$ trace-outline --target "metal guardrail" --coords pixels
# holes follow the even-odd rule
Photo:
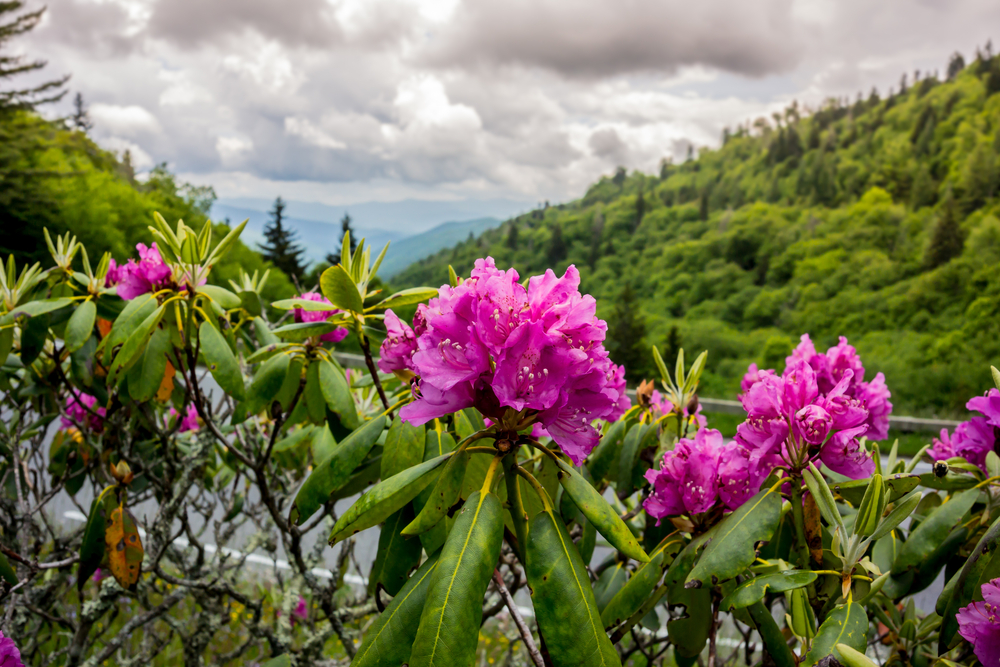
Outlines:
[[[904,432],[922,432],[935,433],[943,429],[952,429],[961,422],[951,420],[919,418],[915,417],[891,415],[889,419],[891,428]],[[731,400],[699,397],[699,401],[705,412],[738,415],[744,415],[745,411],[739,401]],[[363,355],[335,352],[334,355],[343,366],[351,368],[366,368],[366,363]],[[635,389],[630,389],[626,391],[633,399],[635,396]]]

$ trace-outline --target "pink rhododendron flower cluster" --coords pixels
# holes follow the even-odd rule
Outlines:
[[[973,645],[975,655],[983,665],[1000,665],[1000,613],[1000,577],[983,585],[981,589],[983,601],[975,601],[960,610],[957,615],[959,626],[959,634]]]
[[[12,639],[4,636],[0,631],[0,667],[24,667],[19,650]]]
[[[650,399],[650,409],[654,416],[657,417],[677,411],[675,404],[662,396],[658,390],[653,390]],[[688,406],[684,406],[681,412],[685,420],[691,420],[693,426],[697,428],[704,428],[707,423],[706,419],[702,414],[702,407],[699,403],[692,414]]]
[[[150,293],[168,286],[172,281],[172,270],[164,261],[155,242],[150,248],[140,242],[136,247],[140,258],[138,262],[131,258],[125,265],[114,267],[117,283],[117,292],[122,299],[131,300],[143,294]],[[110,280],[112,274],[110,269],[106,282]]]
[[[297,298],[331,305],[331,309],[327,311],[309,311],[299,308],[294,308],[294,319],[296,323],[315,322],[321,322],[326,320],[336,314],[341,312],[340,310],[332,307],[332,303],[319,293],[313,292],[307,292],[298,296]],[[348,329],[339,327],[319,337],[321,341],[336,343],[342,341],[348,334]]]
[[[470,277],[455,287],[442,286],[437,297],[419,306],[411,329],[389,309],[384,319],[389,334],[381,348],[380,370],[411,378],[415,401],[401,408],[401,418],[416,425],[473,406],[507,431],[518,431],[538,423],[578,466],[598,443],[599,435],[591,423],[598,418],[616,420],[631,404],[625,393],[624,369],[612,363],[603,345],[607,324],[596,317],[596,300],[579,292],[579,272],[571,265],[560,279],[549,269],[544,275],[531,277],[525,290],[515,269],[498,270],[492,258],[477,260]]]
[[[192,431],[196,431],[200,429],[197,410],[193,404],[189,404],[186,409],[185,413],[179,424],[178,432],[182,433]],[[168,423],[178,418],[180,413],[175,408],[171,407],[169,411]]]
[[[111,257],[108,270],[105,276],[105,287],[109,288],[117,285],[121,282],[125,275],[125,265],[119,266],[115,260]]]
[[[719,498],[719,484],[718,473],[721,454],[725,448],[722,434],[715,429],[700,428],[693,441],[686,438],[680,439],[674,448],[663,455],[659,471],[654,468],[647,471],[645,476],[652,486],[652,493],[643,503],[645,511],[651,516],[658,519],[669,516],[702,514],[713,508]]]
[[[976,416],[959,424],[949,436],[947,429],[942,429],[940,438],[933,438],[932,447],[928,452],[935,460],[944,460],[955,457],[961,457],[986,471],[986,457],[989,451],[996,451],[1000,440],[1000,391],[992,387],[986,395],[971,399],[966,403],[967,410],[980,412],[984,416]]]
[[[62,428],[75,428],[79,425],[85,425],[95,432],[100,432],[103,428],[103,424],[106,411],[104,407],[94,407],[98,400],[94,396],[81,392],[77,395],[71,393],[66,402],[65,416],[61,417]]]

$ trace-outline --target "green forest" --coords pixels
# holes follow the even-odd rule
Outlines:
[[[793,104],[783,112],[724,133],[721,148],[701,151],[680,165],[664,160],[658,175],[620,170],[592,185],[581,200],[542,207],[410,267],[393,281],[400,286],[442,283],[450,265],[466,275],[476,258],[488,254],[525,275],[575,264],[582,274],[582,289],[598,298],[599,314],[609,320],[608,346],[614,358],[628,367],[633,380],[652,373],[649,345],[658,345],[670,359],[678,347],[710,351],[703,392],[707,396],[732,397],[739,391],[738,380],[750,362],[778,368],[803,332],[811,334],[819,349],[846,335],[865,359],[869,375],[884,371],[898,413],[945,416],[960,413],[967,398],[989,387],[988,365],[1000,359],[1000,342],[995,325],[1000,307],[1000,163],[1000,57],[978,56],[970,65],[953,57],[946,81],[924,77],[882,97],[875,91],[856,100],[832,100],[811,114]]]

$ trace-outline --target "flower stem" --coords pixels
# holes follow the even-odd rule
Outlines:
[[[809,564],[810,554],[806,534],[803,507],[803,496],[801,482],[797,477],[790,478],[792,488],[790,500],[795,531],[795,549],[799,566],[803,569],[809,569]]]

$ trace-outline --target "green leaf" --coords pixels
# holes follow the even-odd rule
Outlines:
[[[262,318],[258,316],[253,319],[254,328],[259,344],[263,346],[267,346],[281,342],[271,331],[266,321]]]
[[[971,488],[977,485],[981,480],[972,474],[957,472],[953,470],[949,470],[945,476],[941,477],[937,476],[934,472],[923,473],[919,475],[920,479],[920,485],[930,489],[952,491]]]
[[[730,579],[741,573],[752,564],[756,557],[755,546],[757,542],[770,540],[779,524],[781,504],[780,494],[776,486],[759,492],[721,522],[701,557],[686,579],[686,586],[696,587]]]
[[[287,653],[268,660],[260,665],[262,667],[291,667],[292,663],[290,657]]]
[[[995,556],[1000,544],[1000,518],[998,518],[981,538],[957,574],[952,577],[939,598],[937,605],[941,610],[942,622],[939,633],[939,654],[945,653],[949,648],[958,631],[957,612],[981,595],[981,585],[997,574],[995,571],[1000,562]]]
[[[309,312],[325,312],[333,309],[329,303],[316,301],[300,298],[293,298],[291,299],[285,299],[273,302],[271,306],[276,309],[283,310],[299,309]]]
[[[788,570],[783,572],[762,575],[749,579],[738,586],[722,600],[720,608],[726,611],[745,608],[757,602],[761,601],[768,592],[777,593],[803,587],[814,582],[818,575],[812,571]]]
[[[617,469],[624,438],[627,432],[627,421],[623,419],[612,424],[602,437],[598,445],[587,458],[586,464],[594,479],[599,482],[610,477],[617,478]]]
[[[907,496],[899,501],[887,517],[882,519],[878,527],[870,539],[874,542],[889,534],[894,529],[904,520],[911,515],[913,511],[919,503],[921,499],[921,493],[915,489]]]
[[[304,396],[310,421],[315,424],[325,423],[327,406],[319,378],[320,362],[314,361],[307,367],[306,374],[306,382],[304,390]]]
[[[418,535],[431,529],[447,515],[449,511],[460,499],[460,494],[469,458],[468,452],[463,450],[452,455],[436,482],[428,498],[416,518],[402,530],[403,535],[408,536]]]
[[[710,633],[712,621],[712,593],[709,588],[691,589],[678,585],[668,591],[667,597],[673,618],[667,622],[668,635],[675,646],[675,655],[684,658],[694,658],[700,655],[706,644]],[[684,606],[684,614],[677,618],[675,609],[679,606]]]
[[[301,396],[299,401],[295,401],[300,389],[303,380],[304,358],[299,356],[290,356],[289,365],[284,377],[282,384],[274,398],[285,412],[295,410],[298,414],[288,418],[299,422],[305,410],[304,406],[299,411],[299,406],[302,405]]]
[[[373,310],[385,310],[391,308],[397,308],[423,302],[438,295],[438,289],[427,287],[417,287],[403,290],[393,294],[372,307]]]
[[[494,493],[478,491],[472,494],[458,515],[454,526],[445,543],[433,574],[408,665],[412,667],[455,667],[474,664],[482,616],[483,598],[498,561],[503,535],[503,510],[499,499]]]
[[[420,566],[364,635],[364,640],[352,662],[352,667],[384,667],[388,665],[402,665],[409,661],[411,650],[427,595],[432,575],[436,568],[439,554],[434,554]]]
[[[141,403],[151,400],[159,388],[165,375],[169,352],[173,349],[168,330],[156,328],[140,359],[133,368],[137,376],[129,375],[128,390],[133,400]]]
[[[11,565],[5,554],[0,551],[0,577],[10,585],[16,585],[19,581],[15,570]]]
[[[92,335],[97,312],[97,307],[95,301],[87,299],[74,312],[67,323],[64,338],[66,351],[73,352],[81,348]]]
[[[637,612],[644,601],[649,598],[684,545],[684,540],[679,533],[674,533],[663,540],[651,553],[649,562],[642,565],[614,597],[608,603],[603,609],[601,616],[603,627],[609,630],[618,626]]]
[[[261,347],[249,356],[245,360],[248,365],[258,364],[266,361],[276,355],[295,347],[295,343],[273,343]]]
[[[529,585],[536,620],[553,664],[586,667],[620,665],[619,657],[605,632],[584,563],[561,521],[556,519],[550,511],[544,511],[531,519],[527,541],[525,571]]]
[[[429,460],[382,481],[359,498],[337,521],[332,531],[330,539],[332,544],[352,535],[378,524],[412,500],[435,479],[438,468],[448,460],[449,456],[441,456]],[[308,516],[303,516],[296,519],[293,508],[292,521],[301,524]]]
[[[888,488],[889,502],[893,502],[916,488],[920,483],[920,476],[909,474],[896,474],[885,478],[884,483]],[[854,480],[834,485],[834,491],[838,493],[855,507],[858,507],[869,485],[870,479]]]
[[[326,269],[321,276],[320,285],[323,295],[337,308],[358,313],[363,312],[363,302],[355,282],[341,264]]]
[[[25,317],[29,318],[48,313],[65,307],[74,303],[72,298],[59,298],[31,301],[17,306],[2,317],[2,324],[8,324],[18,317]]]
[[[260,366],[252,379],[247,395],[248,413],[255,414],[268,407],[275,398],[282,387],[290,365],[290,356],[281,354],[270,359]]]
[[[980,494],[980,489],[969,489],[954,496],[947,502],[933,510],[909,535],[890,571],[896,577],[910,570],[917,569],[944,540],[961,521],[966,513],[970,510]]]
[[[82,591],[83,587],[100,566],[105,554],[105,538],[106,526],[113,510],[119,506],[115,491],[115,487],[109,486],[103,490],[99,496],[93,500],[84,532],[80,553],[80,562],[77,578],[78,591]]]
[[[260,317],[263,311],[263,306],[260,295],[253,291],[245,290],[239,292],[240,307],[253,317]]]
[[[619,462],[617,491],[619,498],[626,498],[634,492],[633,479],[633,468],[638,458],[639,453],[651,432],[655,435],[655,427],[648,424],[636,424],[629,429],[621,449]]]
[[[840,654],[843,664],[847,667],[877,667],[876,663],[867,658],[865,654],[846,644],[838,643],[835,650]]]
[[[295,498],[289,520],[299,526],[325,504],[333,492],[348,481],[351,474],[363,460],[382,433],[386,420],[385,416],[379,416],[353,432],[336,446],[330,458],[318,464],[300,488]],[[397,507],[381,517],[380,521],[397,509]],[[346,513],[340,521],[348,517]]]
[[[200,350],[212,375],[222,389],[237,400],[244,400],[246,393],[243,377],[237,359],[223,336],[211,323],[205,321],[200,324],[199,333]]]
[[[816,503],[821,514],[831,528],[839,527],[844,535],[846,535],[846,529],[842,518],[837,507],[831,491],[822,474],[813,463],[810,463],[809,468],[803,471],[803,478],[809,491]]]
[[[306,322],[289,324],[273,329],[271,333],[279,339],[299,342],[315,336],[320,336],[333,331],[338,328],[338,325],[323,321],[318,322]]]
[[[406,539],[400,532],[414,517],[412,508],[407,504],[388,517],[382,527],[379,538],[377,554],[368,578],[368,595],[376,595],[379,584],[391,596],[396,596],[407,581],[409,572],[419,564],[422,551],[421,543],[417,540]]]
[[[132,300],[128,301],[120,314],[114,321],[112,328],[101,343],[103,347],[103,356],[102,363],[107,366],[111,361],[114,348],[124,343],[139,326],[156,310],[158,305],[156,299],[150,294],[144,294]]]
[[[397,414],[394,418],[386,437],[381,462],[381,477],[386,479],[422,462],[424,457],[425,430],[423,426],[415,426],[403,421]]]
[[[603,611],[614,597],[619,593],[628,580],[628,570],[624,561],[616,561],[599,575],[598,579],[594,584],[594,595],[598,610],[602,615],[603,624]]]
[[[343,371],[327,359],[319,361],[319,379],[321,391],[325,400],[331,411],[338,415],[342,423],[348,428],[356,428],[360,422],[352,395]]]
[[[771,613],[760,601],[748,607],[749,614],[754,623],[769,656],[774,660],[776,667],[797,667],[797,662],[794,655],[788,645],[786,640]]]
[[[241,307],[241,298],[229,290],[219,286],[206,284],[202,285],[197,288],[197,293],[206,295],[214,302],[225,310],[235,309]]]
[[[118,385],[125,373],[140,356],[154,333],[158,324],[164,313],[164,305],[158,307],[139,324],[124,343],[115,357],[108,372],[108,382],[112,385]]]
[[[843,662],[843,657],[836,648],[838,644],[845,644],[858,650],[864,650],[866,646],[866,635],[868,627],[868,620],[863,607],[856,602],[836,607],[826,618],[821,625],[814,640],[812,648],[801,663],[801,667],[810,667],[822,658],[831,655]]]
[[[610,544],[627,556],[642,563],[651,560],[642,549],[632,532],[616,512],[593,486],[578,472],[570,465],[560,459],[556,461],[559,468],[559,479],[565,491],[588,520],[593,523],[598,532],[607,539]]]

